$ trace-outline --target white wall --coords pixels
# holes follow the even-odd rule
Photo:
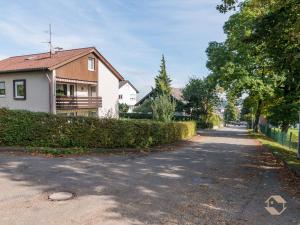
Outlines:
[[[16,73],[0,74],[0,82],[3,81],[5,82],[6,92],[6,97],[0,97],[0,107],[6,107],[12,109],[21,109],[39,112],[50,112],[49,101],[49,83],[45,73],[41,72],[25,72],[21,73]],[[26,79],[26,100],[15,100],[13,94],[13,80],[17,80],[20,79]]]
[[[86,84],[77,84],[77,91],[76,93],[78,97],[87,97],[89,96],[88,87],[90,87]]]
[[[122,99],[119,99],[119,103],[124,103],[130,106],[134,106],[137,102],[137,94],[135,90],[135,89],[131,88],[133,87],[127,83],[126,84],[122,86],[119,90],[119,95],[122,95]],[[134,99],[133,100],[130,98],[134,97]]]
[[[118,78],[116,78],[110,70],[99,60],[98,61],[98,92],[100,97],[101,95],[102,99],[102,106],[98,111],[98,115],[101,117],[113,117],[117,118],[118,116],[118,100],[119,82]]]

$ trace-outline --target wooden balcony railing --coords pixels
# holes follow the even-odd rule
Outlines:
[[[84,97],[66,96],[57,96],[56,99],[56,108],[59,110],[63,110],[82,109],[93,109],[98,108],[102,106],[102,98],[100,97]]]

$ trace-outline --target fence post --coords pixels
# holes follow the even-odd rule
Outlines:
[[[289,149],[291,149],[291,145],[292,137],[292,132],[290,132],[289,145]]]

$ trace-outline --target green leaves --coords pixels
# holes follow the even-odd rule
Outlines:
[[[195,116],[199,117],[200,115],[205,117],[206,122],[207,122],[210,115],[212,115],[213,111],[218,104],[219,104],[219,100],[216,89],[213,79],[206,78],[206,79],[191,78],[186,86],[183,90],[183,96],[186,101],[188,101],[188,105],[191,109],[191,113]]]
[[[170,122],[174,116],[176,105],[175,101],[172,101],[171,97],[167,95],[160,95],[153,100],[152,103],[153,118],[156,120],[164,122]]]
[[[163,54],[162,56],[160,70],[158,75],[155,79],[155,87],[154,92],[155,96],[165,95],[170,96],[171,92],[171,80],[168,75],[166,69],[166,64],[165,59]]]
[[[196,128],[195,122],[191,121],[187,122],[169,122],[165,123],[151,120],[129,120],[103,119],[83,117],[69,117],[54,115],[43,113],[35,113],[26,111],[8,110],[0,108],[0,145],[15,146],[47,147],[56,148],[83,148],[85,152],[90,148],[108,148],[131,147],[149,147],[155,145],[169,143],[188,138],[195,134]]]

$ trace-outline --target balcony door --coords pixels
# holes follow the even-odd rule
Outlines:
[[[70,93],[69,91],[70,95],[70,96],[74,97],[75,95],[75,86],[72,84],[69,85],[69,89]]]

